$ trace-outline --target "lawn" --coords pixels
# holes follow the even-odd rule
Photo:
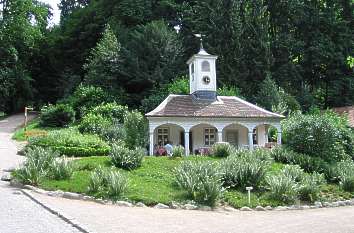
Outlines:
[[[42,134],[46,132],[47,131],[56,129],[57,128],[53,128],[41,127],[39,124],[39,118],[36,118],[34,119],[28,123],[26,129],[27,133],[34,135]],[[25,133],[25,128],[23,127],[19,128],[14,134],[12,138],[13,140],[22,141],[26,141],[27,139]]]
[[[129,180],[128,191],[125,193],[123,198],[136,202],[140,201],[148,205],[153,205],[159,203],[170,204],[172,201],[183,202],[188,200],[186,193],[178,188],[174,182],[174,168],[178,166],[183,160],[194,160],[215,161],[217,162],[221,159],[211,157],[190,156],[185,158],[151,157],[145,157],[142,166],[137,169],[131,171],[127,171],[122,169],[114,168],[121,171],[126,174]],[[89,157],[75,160],[74,159],[75,171],[71,179],[58,181],[54,180],[44,180],[40,183],[40,187],[49,190],[59,190],[81,193],[86,193],[89,179],[91,171],[100,166],[108,169],[112,166],[108,157]],[[239,207],[247,205],[247,196],[246,191],[238,190],[228,190],[224,196],[224,200],[234,207]],[[252,207],[260,204],[276,206],[280,203],[270,199],[263,193],[252,194]],[[278,171],[283,167],[283,164],[273,163],[271,169],[272,174]]]

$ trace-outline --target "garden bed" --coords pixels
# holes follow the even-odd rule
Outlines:
[[[191,156],[187,158],[148,157],[146,157],[141,167],[131,171],[117,168],[113,168],[127,175],[129,181],[127,191],[122,198],[135,202],[141,202],[151,206],[158,203],[169,204],[173,202],[179,202],[183,203],[190,200],[186,192],[178,188],[175,182],[175,177],[174,170],[182,161],[187,160],[219,161],[220,159],[212,157],[203,157]],[[89,157],[74,160],[75,171],[70,179],[62,180],[57,180],[45,179],[39,185],[39,187],[48,190],[59,190],[84,194],[88,194],[87,189],[89,182],[91,171],[101,166],[108,169],[112,167],[109,157]],[[235,189],[229,189],[224,194],[221,201],[226,203],[236,208],[244,206],[249,206],[246,191]],[[252,192],[251,201],[251,207],[255,207],[259,205],[264,206],[277,206],[287,204],[280,201],[269,198],[268,192]],[[352,195],[349,193],[341,191],[336,185],[323,186],[325,197],[331,197],[331,200],[338,199],[349,199]],[[278,172],[284,165],[280,163],[273,163],[270,172],[274,174]],[[96,198],[101,196],[93,194]]]

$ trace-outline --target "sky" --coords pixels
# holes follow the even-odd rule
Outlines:
[[[50,4],[53,9],[53,16],[51,20],[51,24],[59,24],[60,18],[60,10],[58,9],[58,5],[60,2],[60,0],[40,0],[43,2]]]

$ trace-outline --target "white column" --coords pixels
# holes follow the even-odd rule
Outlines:
[[[219,132],[218,130],[218,142],[223,142],[222,133],[221,129]]]
[[[280,145],[282,144],[282,132],[278,130],[277,133],[277,144]]]
[[[185,147],[184,145],[185,149],[185,155],[188,156],[189,156],[190,153],[189,148],[189,131],[185,131],[185,136],[184,134],[185,140]]]
[[[248,137],[249,149],[252,150],[253,150],[253,131],[249,131],[248,133]]]
[[[269,127],[265,125],[265,130],[264,135],[265,139],[264,137],[265,141],[265,143],[266,143],[270,142],[268,140],[268,131]]]
[[[153,132],[149,132],[149,144],[150,142],[149,151],[149,155],[152,156],[154,155],[154,134]]]

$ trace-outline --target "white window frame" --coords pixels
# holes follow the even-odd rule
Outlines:
[[[211,146],[216,143],[216,133],[217,133],[215,128],[207,127],[209,128],[204,128],[203,131],[203,136],[204,146],[208,146],[207,147]]]
[[[164,146],[169,141],[170,137],[170,129],[167,127],[162,127],[157,129],[157,144],[160,145]],[[161,135],[162,139],[162,143],[161,145],[159,139]],[[167,132],[163,132],[166,130],[167,130]]]

